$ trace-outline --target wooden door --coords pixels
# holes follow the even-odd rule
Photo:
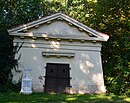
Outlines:
[[[70,73],[69,64],[61,64],[47,63],[46,72],[45,80],[45,84],[44,91],[48,93],[52,92],[57,93],[64,93],[68,92],[68,90],[70,86]]]

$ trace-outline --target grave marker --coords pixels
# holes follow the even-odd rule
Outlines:
[[[25,72],[26,70],[26,75],[24,79],[22,79],[22,83],[21,90],[20,92],[24,94],[31,94],[32,92],[32,81],[33,80],[29,79],[28,72],[30,71],[28,67],[26,67]]]

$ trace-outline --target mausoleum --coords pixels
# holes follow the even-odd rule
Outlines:
[[[49,92],[60,93],[104,93],[105,91],[103,75],[101,55],[101,49],[102,45],[101,43],[108,40],[109,36],[95,30],[62,13],[57,13],[51,15],[29,23],[22,25],[12,29],[8,30],[10,35],[14,37],[14,47],[16,43],[24,43],[18,54],[15,57],[17,58],[21,53],[21,59],[20,57],[18,71],[14,72],[13,77],[13,81],[18,81],[21,76],[24,77],[26,72],[24,70],[26,66],[30,69],[29,73],[29,77],[32,81],[33,92],[44,92],[51,93]]]

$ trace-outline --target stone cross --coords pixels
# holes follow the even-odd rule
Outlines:
[[[26,76],[25,78],[28,79],[29,78],[28,75],[30,73],[27,73],[31,70],[27,67],[25,68]]]

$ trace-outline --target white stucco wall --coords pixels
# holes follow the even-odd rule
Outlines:
[[[86,42],[82,43],[78,41],[71,42],[67,41],[61,41],[51,40],[47,41],[43,39],[32,40],[31,38],[25,39],[16,38],[15,37],[14,42],[20,42],[24,41],[24,45],[23,46],[20,50],[18,56],[21,52],[21,57],[19,61],[19,69],[22,70],[23,76],[25,75],[24,70],[27,65],[31,70],[29,73],[31,78],[33,82],[33,91],[40,92],[44,92],[44,86],[43,88],[44,83],[44,80],[46,63],[59,63],[70,64],[70,68],[71,68],[70,72],[70,76],[72,77],[71,81],[72,89],[72,93],[90,93],[101,92],[105,92],[104,85],[103,75],[102,68],[101,57],[100,52],[101,48],[101,44],[99,43]],[[59,58],[55,57],[49,57],[49,58],[42,55],[43,50],[44,51],[49,52],[70,52],[75,54],[76,55],[72,58],[62,57]],[[14,78],[14,80],[16,80],[20,77],[17,76],[20,76],[19,73],[15,73]]]

